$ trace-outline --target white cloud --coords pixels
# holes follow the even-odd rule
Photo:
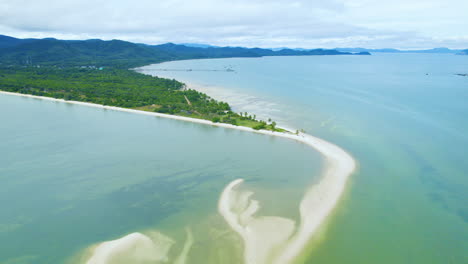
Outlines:
[[[185,1],[181,0],[113,0],[0,0],[0,33],[20,37],[53,37],[67,39],[77,39],[96,38],[111,39],[115,38],[152,44],[167,42],[196,42],[220,45],[233,45],[271,47],[278,46],[303,47],[307,48],[355,46],[374,47],[422,48],[438,46],[447,46],[455,48],[468,48],[468,18],[465,14],[468,9],[468,0],[395,0],[391,2],[364,0],[242,0],[232,0],[228,1],[212,0]]]

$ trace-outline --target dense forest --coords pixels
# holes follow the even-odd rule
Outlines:
[[[69,68],[47,67],[0,67],[0,90],[70,100],[96,103],[106,105],[185,116],[210,120],[214,122],[221,122],[251,127],[255,129],[267,129],[281,131],[277,129],[274,122],[257,121],[254,117],[246,113],[240,114],[232,112],[230,107],[227,103],[217,101],[204,94],[194,90],[186,89],[184,84],[177,81],[149,76],[129,70],[107,68],[103,69],[95,68]]]
[[[184,46],[170,43],[159,45],[146,45],[117,40],[105,41],[97,39],[85,40],[59,40],[50,38],[42,39],[19,39],[0,35],[0,66],[30,66],[34,65],[67,67],[72,66],[92,66],[121,68],[126,69],[165,61],[189,59],[212,58],[245,57],[278,56],[327,55],[350,55],[354,53],[323,49],[301,50],[283,49],[276,51],[270,49],[229,47],[209,47],[205,48]],[[368,55],[362,52],[356,55]]]

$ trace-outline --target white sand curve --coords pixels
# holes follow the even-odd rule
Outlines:
[[[262,264],[271,262],[272,252],[276,250],[288,240],[294,230],[294,221],[283,217],[269,216],[255,217],[254,215],[260,207],[258,202],[249,198],[254,193],[250,192],[237,190],[237,188],[243,181],[241,178],[230,183],[221,194],[218,207],[221,214],[228,223],[231,228],[241,236],[244,242],[244,258],[245,264]]]
[[[133,233],[118,239],[101,243],[93,249],[92,254],[86,263],[87,264],[151,264],[164,263],[183,264],[187,263],[187,257],[194,241],[192,233],[190,229],[186,227],[186,239],[183,247],[179,255],[172,262],[169,256],[169,252],[175,243],[174,240],[156,231],[150,232],[146,235],[139,233]]]
[[[145,115],[172,119],[220,127],[279,137],[286,138],[301,142],[315,149],[325,157],[326,163],[326,170],[320,182],[310,187],[307,191],[299,206],[301,221],[294,234],[276,255],[274,264],[283,264],[290,263],[298,256],[319,227],[337,204],[345,188],[347,180],[357,166],[354,160],[346,151],[331,143],[304,133],[299,135],[261,130],[221,123],[216,123],[206,120],[138,110],[116,107],[84,102],[69,101],[47,97],[0,91],[0,94],[11,95],[45,100],[80,105],[97,108]],[[218,209],[228,223],[244,240],[245,251],[254,253],[244,254],[246,259],[264,259],[260,256],[255,256],[256,246],[246,242],[246,240],[253,241],[251,237],[247,239],[245,228],[247,219],[252,218],[258,207],[258,202],[253,202],[253,208],[244,210],[243,224],[239,225],[236,214],[231,213],[232,201],[238,200],[238,198],[233,199],[231,193],[243,180],[236,180],[228,185],[221,194]],[[259,223],[270,224],[272,220],[279,218],[270,216],[260,222],[252,222],[247,232],[258,239],[260,233],[266,232],[260,230]],[[245,204],[244,200],[249,200],[251,194],[244,194],[241,204]],[[291,225],[284,222],[284,226]]]
[[[218,210],[232,229],[239,234],[244,243],[244,258],[245,264],[281,264],[292,263],[300,254],[320,226],[335,207],[344,191],[348,177],[352,174],[356,166],[353,158],[343,150],[335,145],[321,139],[305,134],[298,136],[282,133],[277,136],[295,139],[312,147],[321,153],[325,158],[325,171],[319,182],[309,187],[299,205],[300,221],[298,228],[294,229],[294,222],[290,219],[269,216],[265,218],[260,216],[254,217],[253,215],[260,206],[258,201],[249,201],[252,192],[240,192],[236,190],[243,180],[238,178],[226,186],[220,197],[218,205]]]
[[[151,235],[151,238],[140,233],[132,233],[121,238],[114,240],[101,243],[95,248],[92,255],[86,264],[99,264],[130,263],[140,264],[153,263],[164,263],[168,261],[168,253],[174,242],[173,240],[159,233],[155,233]]]
[[[192,232],[190,228],[186,228],[186,240],[184,244],[183,248],[179,256],[175,259],[174,264],[185,264],[187,261],[187,257],[190,250],[192,246],[194,241]]]

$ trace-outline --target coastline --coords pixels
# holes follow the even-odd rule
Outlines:
[[[228,102],[234,112],[246,112],[250,114],[254,114],[258,120],[267,120],[270,118],[276,122],[280,128],[293,132],[297,129],[288,124],[287,120],[274,114],[277,110],[277,105],[276,103],[265,100],[258,95],[249,93],[249,94],[234,91],[230,89],[218,86],[209,86],[201,84],[197,84],[192,82],[181,81],[190,89],[207,94],[212,98],[218,101]],[[166,77],[162,76],[160,77],[164,78]]]
[[[345,189],[348,178],[352,174],[356,167],[356,163],[352,156],[338,146],[314,136],[302,133],[298,135],[282,132],[276,132],[264,130],[255,130],[251,128],[221,123],[214,123],[208,120],[198,119],[187,117],[116,107],[76,101],[68,101],[61,99],[9,92],[0,91],[0,94],[3,94],[59,102],[130,113],[166,118],[195,123],[244,131],[290,139],[307,145],[319,152],[324,156],[326,164],[324,173],[320,181],[312,186],[308,186],[304,197],[301,202],[299,207],[300,215],[300,222],[297,231],[290,237],[287,245],[285,245],[281,253],[275,257],[275,263],[281,264],[290,263],[298,256],[321,225],[331,213],[338,203]],[[246,239],[239,230],[239,228],[233,228],[232,221],[230,217],[222,213],[229,210],[229,193],[243,181],[239,178],[227,186],[223,191],[219,200],[218,209],[228,223],[245,241]]]
[[[275,221],[275,232],[282,232],[284,229],[285,239],[281,242],[274,244],[267,245],[272,239],[269,240],[261,245],[252,242],[259,239],[251,235],[256,232],[248,223],[244,225],[236,219],[247,217],[253,219],[253,215],[259,207],[258,201],[242,201],[240,206],[246,207],[246,210],[237,215],[230,211],[231,207],[239,205],[235,199],[244,196],[249,196],[253,193],[243,193],[237,194],[236,188],[243,183],[243,179],[238,179],[233,181],[223,190],[218,205],[218,209],[232,229],[242,237],[245,245],[249,245],[252,247],[244,249],[244,254],[245,264],[271,263],[259,261],[258,253],[251,252],[262,252],[270,250],[270,254],[276,254],[272,263],[277,264],[294,263],[295,258],[299,257],[302,251],[321,226],[336,207],[346,187],[347,180],[354,171],[356,167],[356,163],[353,157],[337,146],[324,140],[305,134],[293,137],[280,135],[278,136],[294,139],[313,148],[322,154],[325,159],[325,170],[320,181],[316,184],[307,187],[307,190],[299,206],[300,218],[300,222],[293,235],[288,229],[288,227],[282,228],[284,221],[290,219],[282,218],[282,221]],[[266,218],[264,215],[257,218]]]

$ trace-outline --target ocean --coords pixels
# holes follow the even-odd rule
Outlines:
[[[50,101],[0,94],[0,250],[0,263],[85,263],[92,246],[136,232],[163,235],[172,247],[168,257],[173,260],[183,248],[187,227],[193,232],[194,242],[186,263],[242,263],[242,244],[217,212],[217,202],[224,187],[234,179],[245,178],[244,188],[254,191],[254,197],[262,206],[257,214],[282,216],[297,220],[299,202],[307,186],[319,181],[323,166],[322,156],[305,145],[285,139],[216,127]],[[148,74],[177,79],[218,99],[229,102],[235,111],[254,114],[259,118],[275,120],[278,124],[293,130],[300,129],[338,145],[353,155],[359,168],[352,176],[344,196],[318,236],[306,250],[304,263],[466,263],[468,248],[468,164],[466,160],[468,145],[468,78],[454,74],[468,72],[468,60],[464,56],[429,54],[376,54],[371,56],[323,56],[242,58],[178,61],[146,66],[139,70]]]
[[[262,201],[260,213],[298,218],[298,205],[308,185],[318,180],[322,169],[322,157],[310,147],[285,139],[212,126],[39,99],[0,94],[0,182],[0,263],[86,263],[91,247],[104,241],[117,239],[135,232],[157,237],[173,247],[168,257],[173,260],[180,252],[186,238],[186,228],[190,229],[194,237],[188,263],[238,263],[242,261],[240,242],[217,211],[218,199],[224,187],[234,179],[245,178],[244,188],[255,191],[255,198]]]
[[[377,53],[371,56],[321,56],[242,58],[178,61],[146,66],[141,71],[150,74],[180,80],[218,99],[229,102],[236,111],[254,113],[265,119],[269,118],[286,127],[305,130],[309,133],[339,145],[353,155],[359,164],[359,169],[352,177],[347,193],[329,222],[319,242],[310,247],[307,263],[468,263],[468,164],[466,160],[468,146],[468,78],[456,74],[468,72],[468,61],[466,57],[449,54],[389,54]]]

